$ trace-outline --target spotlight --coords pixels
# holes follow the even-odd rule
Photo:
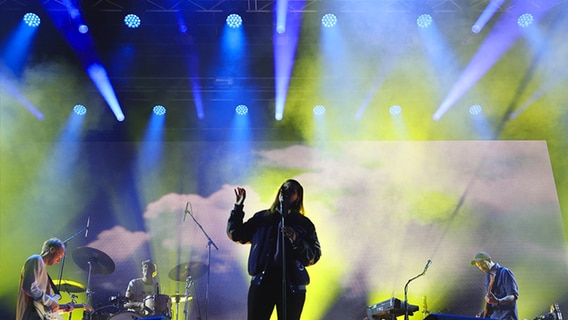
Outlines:
[[[525,28],[529,26],[534,22],[534,18],[532,14],[528,13],[524,13],[526,14],[522,14],[518,19],[517,22],[519,26]]]
[[[276,28],[276,32],[279,34],[281,34],[285,33],[285,26],[283,25],[278,25]]]
[[[124,21],[125,25],[129,28],[134,29],[139,27],[141,23],[141,19],[135,14],[129,14],[125,16]]]
[[[321,22],[322,20],[322,25],[327,28],[329,28],[334,27],[337,23],[337,17],[333,14],[328,13],[323,16]]]
[[[239,105],[235,108],[236,115],[246,115],[248,112],[248,107],[245,105],[241,105],[243,104]]]
[[[479,105],[472,105],[469,109],[469,113],[472,115],[477,115],[482,113],[482,107]]]
[[[89,29],[87,25],[83,24],[81,24],[78,29],[78,30],[81,34],[85,34],[87,33]]]
[[[73,107],[73,112],[77,115],[78,115],[82,116],[86,114],[87,110],[85,106],[80,104],[78,104]]]
[[[165,115],[166,111],[166,108],[163,106],[161,105],[157,105],[153,107],[153,113],[158,116],[162,116]]]
[[[480,26],[476,24],[474,24],[471,29],[473,33],[478,34],[481,30],[481,26]]]
[[[433,20],[432,16],[428,14],[423,14],[419,16],[416,21],[417,25],[421,28],[426,28],[430,26],[432,24]]]
[[[37,27],[40,25],[41,21],[41,20],[38,15],[37,15],[33,13],[26,13],[23,18],[23,21],[30,27]]]
[[[313,110],[314,115],[321,116],[319,115],[324,115],[326,111],[326,108],[322,105],[316,105],[313,109]]]
[[[231,28],[239,28],[242,24],[242,19],[240,15],[236,14],[230,14],[226,19],[226,21],[227,25]]]
[[[402,109],[401,106],[397,105],[396,105],[389,107],[389,113],[394,116],[399,115],[402,113]]]

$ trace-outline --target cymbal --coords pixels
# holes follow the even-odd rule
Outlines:
[[[84,285],[78,282],[77,282],[70,280],[61,280],[57,279],[53,281],[56,286],[60,288],[61,291],[66,291],[64,292],[72,293],[85,292],[86,289]]]
[[[91,268],[91,273],[96,274],[111,274],[115,269],[115,265],[112,259],[105,253],[97,249],[89,247],[79,247],[73,251],[73,259],[78,266],[84,270],[88,272]]]
[[[191,296],[187,297],[187,299],[185,295],[183,295],[177,294],[179,295],[174,295],[170,296],[171,298],[172,303],[182,302],[189,301],[190,301],[194,298]]]
[[[176,281],[185,281],[188,277],[193,280],[198,278],[207,272],[206,264],[198,262],[189,263],[184,263],[177,266],[170,270],[169,274],[169,278]]]

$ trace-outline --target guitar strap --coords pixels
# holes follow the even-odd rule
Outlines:
[[[50,285],[55,295],[61,296],[60,295],[59,289],[55,286],[55,285],[53,281],[49,275],[48,273],[48,277]]]
[[[496,275],[497,274],[490,273],[490,278],[487,291],[488,295],[492,292],[492,287],[494,283]]]

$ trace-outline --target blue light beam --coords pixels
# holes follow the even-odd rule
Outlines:
[[[118,121],[123,121],[125,118],[113,88],[108,77],[108,75],[105,69],[102,65],[96,63],[91,65],[87,68],[87,72],[89,76],[113,112],[115,116]]]

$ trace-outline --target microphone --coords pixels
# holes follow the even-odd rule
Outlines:
[[[189,201],[188,203],[187,201],[185,210],[184,214],[183,221],[185,221],[187,215],[189,211],[188,212]]]
[[[290,190],[289,186],[285,185],[283,185],[280,190],[279,200],[280,204],[280,213],[284,216],[287,211],[288,202],[290,195]]]
[[[280,194],[282,199],[287,199],[290,195],[290,190],[289,186],[283,185],[280,190]]]
[[[90,218],[89,216],[87,221],[85,233],[85,239],[88,235],[89,228],[90,222]]]
[[[428,260],[426,265],[425,266],[423,273],[424,275],[432,263],[432,260]]]
[[[284,197],[280,199],[280,214],[284,216],[287,212],[287,204],[285,196],[282,196]]]

